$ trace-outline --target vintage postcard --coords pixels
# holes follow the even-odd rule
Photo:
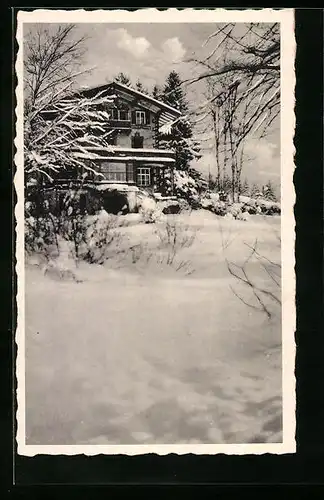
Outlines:
[[[32,456],[39,454],[219,454],[278,454],[295,452],[295,297],[294,144],[294,115],[295,59],[294,14],[292,9],[262,10],[139,9],[131,12],[122,10],[39,10],[17,12],[17,89],[15,155],[17,291],[17,454]]]

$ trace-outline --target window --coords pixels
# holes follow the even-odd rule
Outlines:
[[[110,162],[102,162],[101,165],[101,173],[105,175],[106,180],[116,182],[127,182],[126,169],[126,165],[122,163]]]
[[[113,108],[110,113],[110,115],[111,119],[115,120],[124,121],[128,121],[130,120],[129,111],[126,109],[121,109]]]
[[[150,168],[143,167],[139,167],[137,171],[137,181],[139,186],[148,186],[152,183],[151,182]]]
[[[118,109],[116,108],[112,108],[110,112],[110,118],[114,120],[118,120]]]
[[[132,137],[132,148],[143,148],[144,139],[145,138],[138,133],[134,133],[136,134]]]
[[[127,182],[132,183],[134,182],[134,169],[133,164],[129,163],[128,165],[127,163]]]
[[[146,116],[145,111],[136,111],[136,125],[145,125],[146,123]]]
[[[129,120],[129,114],[127,110],[118,110],[119,112],[119,120],[121,121],[125,121]]]

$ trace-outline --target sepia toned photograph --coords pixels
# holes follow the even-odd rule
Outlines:
[[[294,233],[294,15],[292,10],[170,10],[140,9],[134,12],[112,11],[36,11],[18,13],[16,75],[18,80],[16,118],[16,247],[18,288],[17,369],[17,452],[22,455],[51,454],[280,453],[295,452],[294,339],[295,322]]]

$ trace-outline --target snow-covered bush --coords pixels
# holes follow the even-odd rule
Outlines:
[[[216,203],[220,201],[220,197],[219,193],[210,192],[208,196],[209,196],[209,198],[213,201],[211,202]]]
[[[196,182],[187,172],[181,171],[174,171],[174,188],[175,192],[178,197],[186,199],[191,205],[192,199],[195,203],[198,199],[199,201],[199,196],[198,187]]]
[[[82,258],[83,258],[90,263],[103,263],[108,257],[108,251],[113,247],[116,253],[121,245],[122,235],[118,229],[123,225],[121,222],[120,217],[114,215],[108,214],[105,210],[101,210],[97,216],[89,218],[85,221],[84,243],[82,253]]]
[[[138,210],[141,216],[142,221],[146,223],[153,223],[159,220],[162,216],[162,211],[155,200],[151,196],[147,196],[143,194],[139,195]]]
[[[138,197],[137,206],[140,213],[141,210],[145,211],[146,210],[152,210],[156,209],[157,204],[154,198],[148,194],[142,192],[138,194],[137,199]]]
[[[178,202],[180,207],[180,211],[182,212],[191,211],[191,207],[187,200],[180,198],[178,198]]]
[[[50,229],[47,222],[49,222],[42,219],[37,219],[33,216],[25,217],[25,249],[28,254],[34,253],[39,253],[46,252],[46,247],[53,242],[52,237],[53,232]]]
[[[186,248],[190,247],[193,243],[196,237],[196,232],[191,229],[190,226],[185,225],[178,221],[174,219],[168,219],[165,223],[159,224],[155,232],[158,237],[160,241],[160,248],[167,250],[167,264],[172,264],[176,256],[180,250]]]
[[[246,205],[255,204],[255,199],[254,201],[251,197],[247,196],[241,195],[239,197],[239,202],[244,204]]]
[[[86,218],[84,215],[74,211],[72,207],[68,207],[71,209],[65,215],[61,216],[60,233],[66,241],[71,242],[71,255],[73,259],[77,262],[81,257],[82,253],[82,249],[86,241],[86,231],[87,229]]]
[[[213,201],[210,197],[205,196],[200,199],[200,205],[202,209],[213,211],[214,206],[214,202]]]
[[[179,214],[182,208],[181,205],[178,200],[174,200],[170,199],[172,200],[167,200],[159,201],[157,204],[158,208],[162,211],[163,214]]]
[[[76,264],[83,259],[91,263],[102,263],[107,257],[108,248],[114,243],[117,248],[121,239],[120,233],[118,229],[124,222],[120,217],[109,214],[103,209],[95,216],[89,216],[81,213],[70,205],[67,210],[61,213],[59,217],[53,216],[49,211],[45,211],[43,217],[34,217],[27,214],[25,218],[25,247],[28,254],[41,254],[49,261],[54,259],[58,262],[62,256],[61,254],[67,252]]]
[[[224,216],[226,213],[226,203],[222,201],[217,201],[219,202],[214,202],[212,211],[217,215],[222,216]]]
[[[225,202],[224,201],[220,201],[219,196],[218,194],[214,193],[206,193],[205,195],[201,197],[200,202],[200,207],[210,211],[217,215],[223,216],[226,214],[227,206]]]
[[[147,224],[152,223],[154,223],[160,220],[163,216],[162,211],[157,208],[156,209],[152,209],[144,210],[142,209],[140,213],[141,213],[142,221]]]
[[[176,170],[174,172],[173,186],[174,188],[174,194],[179,198],[186,200],[189,205],[193,208],[200,208],[200,189],[199,182],[192,177],[189,172]],[[171,188],[172,184],[171,177],[171,172],[165,171],[164,182],[167,186],[170,186],[170,190],[165,194],[171,194]]]
[[[103,208],[94,216],[90,216],[70,213],[68,217],[65,218],[61,233],[64,239],[71,244],[71,254],[76,263],[80,260],[84,260],[90,263],[97,263],[101,264],[107,260],[112,253],[117,253],[120,249],[122,238],[119,228],[124,225],[124,220],[120,217],[107,213]]]
[[[240,203],[233,203],[233,204],[229,206],[227,211],[235,218],[237,218],[240,213],[241,213],[243,205]]]
[[[249,215],[261,214],[266,215],[280,215],[281,211],[280,204],[276,202],[266,200],[259,198],[253,198],[246,196],[240,196],[239,202],[231,203],[223,201],[219,201],[221,197],[214,196],[214,193],[206,193],[201,197],[200,204],[201,208],[211,211],[217,215],[224,216],[229,213],[232,219],[247,220]]]
[[[240,202],[233,204],[228,207],[228,211],[232,214],[234,218],[242,219],[241,214],[246,213],[250,215],[258,214],[269,215],[280,215],[281,211],[280,204],[276,202],[266,200],[259,198],[252,198],[244,196],[240,196]]]
[[[243,203],[243,207],[242,210],[247,212],[251,215],[257,214],[258,213],[258,209],[257,204],[255,199],[248,197],[244,196],[240,196],[240,202]]]
[[[279,203],[262,199],[255,200],[257,205],[260,209],[262,214],[267,215],[280,215],[281,211],[281,208]]]
[[[152,273],[156,276],[157,274],[168,275],[175,273],[180,273],[186,275],[190,275],[195,271],[190,260],[179,257],[175,255],[170,247],[161,243],[157,248],[152,248],[148,243],[139,243],[128,248],[124,255],[123,263],[128,260],[141,274]]]
[[[245,212],[239,212],[236,217],[237,220],[248,221],[250,217],[250,214],[248,212],[244,211]]]
[[[58,238],[58,231],[59,223],[57,219],[50,214],[45,212],[43,217],[31,215],[34,208],[32,202],[26,202],[25,207],[25,216],[24,220],[25,224],[25,252],[30,255],[34,253],[43,255],[47,259],[49,259],[52,253],[59,253]]]

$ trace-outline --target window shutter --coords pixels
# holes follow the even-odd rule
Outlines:
[[[134,168],[132,163],[128,163],[126,169],[127,167],[127,182],[134,182]]]
[[[149,125],[150,123],[150,111],[146,110],[145,112],[146,120],[146,124]]]
[[[135,111],[132,111],[131,116],[132,114],[132,124],[136,124],[136,115]]]

